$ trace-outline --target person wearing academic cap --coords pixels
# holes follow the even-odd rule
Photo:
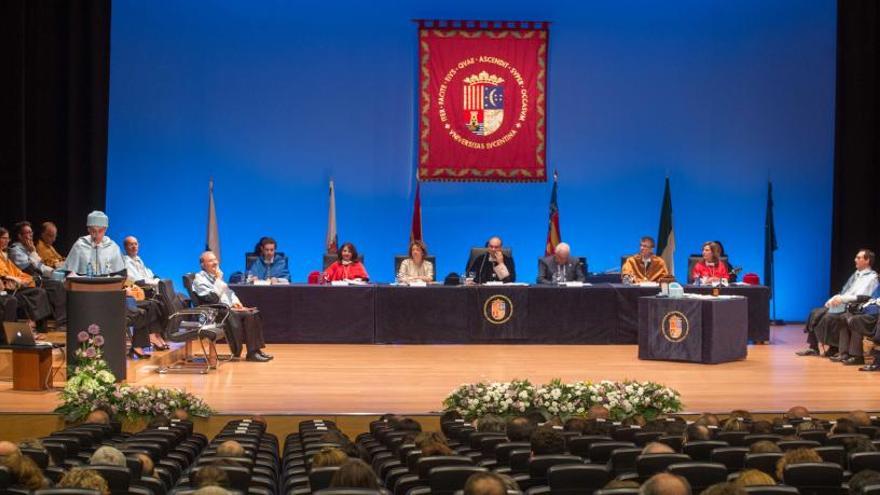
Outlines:
[[[88,235],[79,238],[72,247],[62,269],[74,274],[95,276],[124,275],[125,265],[120,248],[115,242],[106,235],[109,224],[109,218],[102,211],[92,211],[87,218]]]

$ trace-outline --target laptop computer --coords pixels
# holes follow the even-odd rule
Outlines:
[[[4,330],[3,335],[4,340],[3,344],[28,346],[37,345],[31,327],[25,322],[10,322],[8,321],[3,323]]]

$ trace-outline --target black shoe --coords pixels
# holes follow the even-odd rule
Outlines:
[[[274,359],[274,356],[270,355],[266,353],[261,350],[255,352],[265,358],[269,359],[270,360]]]
[[[880,372],[880,363],[875,363],[873,364],[864,366],[859,368],[859,371],[872,372]]]
[[[144,354],[137,351],[136,352],[133,348],[131,349],[130,349],[128,353],[128,357],[135,360],[150,359],[151,356],[148,354]]]
[[[839,350],[838,349],[833,347],[829,347],[826,351],[821,357],[832,358],[839,354]]]
[[[851,366],[856,365],[864,365],[865,361],[863,356],[851,356],[846,359],[841,361],[845,365]]]
[[[842,362],[846,360],[851,356],[847,355],[849,354],[843,353],[838,354],[838,355],[830,357],[830,361],[835,362]]]
[[[808,348],[794,353],[798,356],[819,356],[819,353],[817,349],[812,348]]]
[[[253,354],[248,353],[245,359],[246,361],[259,362],[267,362],[271,360],[257,353],[251,353]]]

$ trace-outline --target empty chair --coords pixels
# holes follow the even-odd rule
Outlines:
[[[799,492],[797,488],[791,486],[781,485],[768,485],[764,486],[751,486],[745,487],[746,491],[749,495],[799,495]]]
[[[598,442],[610,442],[614,440],[611,437],[594,435],[586,435],[582,436],[578,436],[568,439],[567,446],[570,453],[585,458],[589,458],[589,449],[592,444]]]
[[[786,466],[783,472],[783,482],[798,489],[801,495],[838,495],[842,493],[843,469],[838,465],[830,463],[803,463]]]
[[[849,461],[848,468],[853,474],[866,469],[874,470],[880,472],[880,452],[861,452],[857,453],[849,454]]]
[[[642,449],[638,448],[619,448],[612,451],[610,459],[610,467],[615,476],[619,476],[626,473],[634,473],[636,470],[635,463],[637,458],[641,453]]]
[[[737,472],[743,469],[745,457],[748,452],[748,447],[731,447],[723,447],[714,449],[710,456],[710,462],[719,463],[725,465],[729,473]]]
[[[777,442],[777,446],[784,451],[792,450],[800,448],[804,448],[813,449],[822,445],[819,442],[810,440],[785,440]]]
[[[688,462],[692,460],[690,457],[684,454],[645,454],[637,457],[636,462],[636,469],[639,479],[646,480],[655,474],[666,470],[669,465]]]
[[[330,487],[330,483],[333,477],[339,469],[338,465],[329,467],[323,467],[313,468],[309,473],[308,480],[309,478],[309,486],[311,491],[315,491]]]
[[[580,464],[561,464],[552,466],[546,471],[546,479],[551,491],[554,495],[589,495],[606,484],[611,478],[611,472],[604,466]]]
[[[615,449],[624,448],[632,448],[636,445],[632,442],[619,442],[615,441],[609,442],[596,442],[590,445],[588,452],[588,456],[591,463],[598,464],[604,464],[609,462],[612,453]]]
[[[846,456],[845,449],[841,446],[832,445],[830,446],[823,446],[814,448],[815,452],[820,455],[824,462],[834,463],[846,468],[845,464]]]
[[[775,478],[776,465],[779,459],[783,458],[783,454],[779,453],[763,453],[759,454],[746,454],[744,461],[744,469],[757,469]]]
[[[727,469],[725,465],[719,463],[697,462],[687,462],[668,465],[668,471],[672,473],[683,477],[688,480],[694,493],[698,493],[713,484],[726,481],[727,477]]]
[[[689,456],[693,461],[709,461],[711,455],[711,451],[716,448],[729,447],[728,443],[721,441],[693,441],[684,445],[682,449],[683,453]]]
[[[428,475],[428,480],[431,495],[451,495],[457,490],[463,489],[468,478],[472,475],[479,472],[487,472],[486,468],[474,466],[440,466],[431,469]]]

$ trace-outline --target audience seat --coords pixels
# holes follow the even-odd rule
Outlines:
[[[672,454],[664,453],[662,454],[644,454],[637,457],[636,462],[636,469],[639,479],[645,480],[657,473],[665,471],[670,465],[678,463],[685,463],[693,460],[685,454]]]
[[[332,467],[320,467],[311,469],[308,476],[309,482],[309,486],[312,491],[315,491],[330,487],[330,483],[334,475],[338,472],[339,468],[337,465]]]
[[[585,459],[589,459],[589,448],[593,443],[602,442],[613,442],[612,438],[608,436],[585,435],[583,436],[577,436],[569,439],[567,445],[569,452],[574,455],[577,455]]]
[[[780,453],[761,453],[757,454],[746,454],[744,461],[744,469],[757,469],[775,478],[776,464],[784,455]]]
[[[440,466],[431,469],[428,474],[428,481],[431,495],[451,495],[457,490],[463,489],[468,478],[476,473],[489,471],[485,468],[474,466],[457,465],[459,466]]]
[[[684,477],[690,484],[693,493],[699,493],[709,486],[726,481],[727,477],[727,469],[725,465],[719,463],[699,462],[675,463],[667,467],[668,471],[674,474]]]
[[[612,489],[602,489],[594,491],[594,495],[639,495],[639,488],[616,488]]]
[[[857,452],[849,455],[848,462],[848,468],[850,472],[854,474],[866,469],[869,469],[880,472],[880,452]]]
[[[749,495],[801,495],[797,488],[791,486],[781,485],[764,485],[762,486],[750,486],[744,488]]]
[[[609,462],[612,453],[615,449],[628,448],[633,448],[636,446],[634,442],[623,442],[613,441],[611,442],[596,442],[590,445],[588,452],[589,461],[594,464],[605,464]]]
[[[710,456],[710,462],[719,463],[725,465],[729,473],[733,473],[742,470],[744,466],[744,461],[749,449],[746,447],[721,447],[713,450]]]
[[[682,447],[682,452],[690,457],[695,461],[707,461],[710,459],[712,450],[718,448],[729,447],[728,443],[721,441],[711,441],[697,441],[689,442]]]
[[[778,442],[777,446],[784,451],[783,452],[796,449],[802,448],[813,449],[821,446],[820,442],[809,440],[784,440]]]
[[[870,485],[867,485],[863,487],[862,495],[880,495],[880,484],[874,484]]]
[[[750,435],[750,433],[745,431],[721,431],[716,435],[716,439],[727,443],[732,447],[738,447],[747,445],[746,441],[746,437]]]
[[[611,475],[610,471],[604,466],[581,464],[563,464],[549,467],[546,472],[547,483],[553,495],[589,495],[594,491],[600,488],[610,481]]]
[[[632,473],[636,472],[635,462],[638,456],[641,455],[642,449],[640,448],[619,448],[612,451],[610,459],[610,467],[615,476],[619,476],[626,473]]]
[[[797,488],[801,495],[839,495],[843,493],[841,485],[843,481],[843,469],[838,465],[830,463],[802,463],[786,466],[783,473],[783,480],[785,484]]]

